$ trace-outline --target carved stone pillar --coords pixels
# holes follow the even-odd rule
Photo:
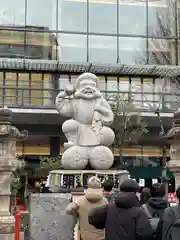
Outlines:
[[[14,218],[10,213],[10,196],[11,194],[10,189],[12,169],[12,163],[16,158],[16,140],[21,139],[23,139],[27,137],[27,131],[20,133],[18,129],[11,125],[12,111],[7,108],[0,108],[0,237],[2,240],[5,235],[7,240],[8,235],[13,232],[14,228],[14,224],[15,222]]]
[[[178,111],[174,113],[173,122],[172,128],[169,130],[165,137],[167,140],[168,138],[168,142],[170,145],[170,161],[167,165],[170,170],[174,173],[175,177],[175,181],[176,189],[180,184],[180,109],[178,109]]]

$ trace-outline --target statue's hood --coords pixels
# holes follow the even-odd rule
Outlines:
[[[84,73],[82,74],[78,77],[76,82],[75,87],[77,90],[79,87],[81,82],[85,80],[85,81],[88,80],[95,82],[96,86],[96,88],[99,88],[99,79],[95,74],[89,73]]]

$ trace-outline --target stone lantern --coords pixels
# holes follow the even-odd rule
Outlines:
[[[27,131],[23,131],[21,134],[17,128],[11,125],[12,113],[11,109],[5,108],[0,108],[0,238],[3,239],[9,239],[8,236],[12,237],[11,236],[11,235],[14,231],[14,226],[15,222],[14,218],[10,213],[10,194],[11,196],[10,188],[11,182],[12,166],[12,162],[17,159],[16,158],[16,141],[18,140],[25,139],[27,136]]]
[[[165,139],[168,139],[168,143],[170,144],[170,160],[167,165],[168,168],[173,172],[175,176],[175,180],[176,188],[180,185],[180,107],[174,114],[172,127],[165,136]]]

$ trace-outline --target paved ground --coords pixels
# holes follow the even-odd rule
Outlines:
[[[24,240],[24,233],[22,231],[20,234],[20,240]]]
[[[8,234],[3,234],[1,235],[0,233],[0,240],[14,240],[14,234],[9,234],[7,235]],[[20,240],[24,240],[24,233],[22,233],[24,232],[20,233]]]

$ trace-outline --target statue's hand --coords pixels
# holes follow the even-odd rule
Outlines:
[[[102,108],[100,104],[98,104],[96,105],[94,110],[98,112],[101,112],[102,110]]]
[[[75,88],[73,84],[69,83],[65,86],[65,91],[68,96],[72,95],[75,91]]]

